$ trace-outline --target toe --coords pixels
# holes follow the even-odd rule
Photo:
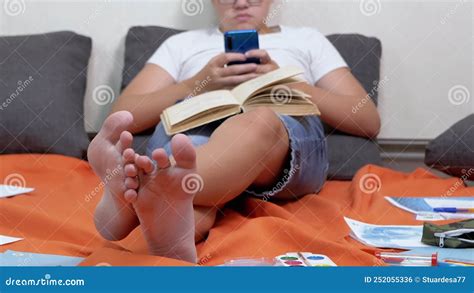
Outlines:
[[[160,148],[153,151],[152,156],[153,160],[156,161],[157,165],[160,169],[164,169],[170,167],[171,165],[170,161],[166,152],[164,149]]]
[[[146,173],[150,173],[153,172],[154,168],[154,166],[152,161],[149,157],[145,156],[138,156],[136,159],[136,165]]]
[[[134,163],[135,162],[135,158],[136,154],[134,150],[130,148],[126,148],[128,149],[125,149],[122,155],[123,159],[123,163],[126,164]]]
[[[116,145],[117,148],[120,153],[122,153],[125,149],[130,148],[131,148],[133,140],[133,137],[131,133],[127,131],[123,131],[120,136],[120,138]]]
[[[133,122],[133,117],[131,113],[127,111],[120,111],[112,114],[105,120],[103,125],[98,135],[103,137],[113,142],[114,143],[118,141],[122,132],[130,128]]]
[[[186,135],[182,134],[176,134],[172,139],[171,143],[172,153],[178,167],[189,169],[195,168],[196,164],[196,153],[195,148],[192,144],[190,139]]]
[[[129,189],[125,191],[124,196],[125,200],[131,203],[135,202],[137,198],[138,194],[137,194],[136,190],[132,189]]]
[[[125,165],[124,170],[125,176],[130,177],[134,177],[138,176],[138,170],[135,164],[130,163]]]
[[[125,187],[128,189],[134,189],[134,190],[138,188],[139,186],[138,179],[136,178],[129,177],[125,178]]]

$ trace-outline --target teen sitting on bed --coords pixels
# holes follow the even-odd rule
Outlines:
[[[213,5],[219,17],[219,27],[185,32],[171,37],[162,44],[114,104],[113,111],[90,146],[88,152],[90,163],[97,174],[106,184],[105,192],[95,212],[96,227],[102,236],[109,240],[121,240],[140,224],[151,254],[196,262],[195,241],[201,240],[213,225],[218,208],[245,192],[254,196],[269,199],[295,199],[309,193],[317,193],[325,182],[328,166],[326,143],[320,118],[316,116],[296,117],[278,115],[268,108],[260,108],[194,129],[170,138],[165,133],[159,117],[162,111],[191,94],[198,83],[206,80],[207,84],[200,92],[232,87],[282,66],[295,65],[304,69],[304,76],[308,83],[299,88],[310,94],[322,113],[321,119],[339,130],[365,137],[376,137],[380,127],[379,116],[373,102],[368,102],[355,114],[350,110],[368,95],[351,73],[343,59],[327,39],[315,29],[281,26],[277,28],[266,27],[265,22],[272,0],[214,0]],[[238,29],[258,29],[261,49],[242,54],[223,52],[223,32]],[[149,142],[147,156],[137,155],[131,147],[133,134],[155,126],[156,130]],[[226,66],[228,62],[244,60],[248,57],[260,57],[261,65],[251,64]],[[123,172],[118,176],[107,176],[117,165]]]

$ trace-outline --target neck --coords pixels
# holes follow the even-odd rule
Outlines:
[[[261,26],[258,30],[259,35],[260,34],[264,34],[271,33],[273,32],[272,28],[271,28],[266,25]]]

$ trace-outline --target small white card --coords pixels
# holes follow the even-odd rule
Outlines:
[[[28,193],[34,190],[34,188],[21,187],[17,186],[9,185],[4,185],[0,184],[0,198],[10,197],[13,196]]]
[[[3,245],[15,242],[24,239],[22,238],[14,237],[2,235],[0,235],[0,245]]]

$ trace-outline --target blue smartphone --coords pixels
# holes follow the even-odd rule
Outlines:
[[[228,31],[224,33],[225,49],[225,53],[240,53],[245,54],[248,50],[259,49],[259,43],[258,34],[256,30],[234,30],[232,31]],[[237,61],[231,62],[227,64],[228,66],[236,64],[240,64],[253,63],[260,64],[260,58],[248,58],[244,61]]]

